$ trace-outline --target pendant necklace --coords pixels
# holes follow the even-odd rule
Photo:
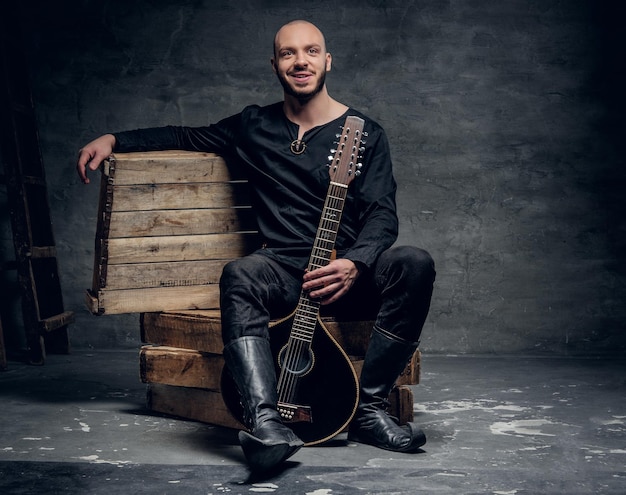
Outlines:
[[[299,139],[296,139],[292,141],[290,145],[290,149],[293,154],[298,155],[303,154],[306,149],[307,145],[304,141]]]

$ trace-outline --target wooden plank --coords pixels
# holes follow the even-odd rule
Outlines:
[[[256,231],[256,221],[250,208],[226,209],[199,209],[177,210],[165,210],[112,212],[109,235],[109,239],[116,238],[154,236],[172,236],[242,232],[243,231]]]
[[[396,381],[396,385],[414,385],[420,383],[421,373],[421,353],[419,349],[417,349],[412,356],[407,366],[400,376]]]
[[[147,263],[121,264],[109,266],[107,271],[106,290],[130,289],[187,286],[217,284],[224,266],[230,260],[198,260],[194,261]]]
[[[99,200],[96,231],[94,247],[94,259],[93,266],[92,283],[91,287],[95,297],[98,288],[102,288],[106,286],[107,271],[108,265],[108,239],[110,230],[111,212],[111,207],[113,199],[113,187],[108,184],[103,175],[100,181]],[[92,311],[93,313],[93,308],[89,306]]]
[[[249,190],[248,184],[243,182],[235,183],[195,183],[173,184],[139,184],[124,186],[115,185],[114,200],[111,207],[113,211],[130,211],[176,209],[213,208],[224,208],[250,205]],[[122,173],[119,169],[116,174]]]
[[[33,259],[57,258],[57,251],[56,246],[30,246],[29,256]]]
[[[370,339],[371,332],[375,322],[366,320],[360,321],[340,321],[330,317],[323,317],[322,320],[325,326],[346,353],[350,355],[360,356],[364,356]]]
[[[220,259],[229,259],[242,256],[251,251],[256,238],[254,234],[246,234],[234,233],[232,234],[214,234],[183,236],[163,236],[139,238],[126,238],[108,239],[107,244],[107,255],[108,265],[127,263],[134,263]]]
[[[141,338],[143,343],[169,346],[190,349],[195,349],[202,352],[215,353],[221,353],[223,348],[221,332],[220,310],[198,311],[178,312],[142,313],[141,318]]]
[[[56,315],[40,320],[41,327],[44,332],[51,332],[69,324],[75,322],[75,316],[73,311],[64,311],[62,314]]]
[[[388,411],[392,416],[396,417],[401,425],[413,421],[414,417],[413,408],[414,408],[413,395],[411,388],[405,385],[401,385],[393,388],[389,398],[390,405]]]
[[[99,315],[104,313],[104,309],[100,309],[100,302],[91,290],[86,290],[84,296],[85,294],[85,304],[87,308],[91,313],[95,315]]]
[[[200,350],[207,352],[221,352],[221,348],[214,347],[215,335],[220,339],[218,343],[221,347],[221,323],[219,311],[204,311],[192,310],[190,311],[167,311],[143,316],[144,322],[142,327],[144,342],[148,343]],[[325,325],[329,332],[349,355],[364,356],[369,340],[370,332],[374,322],[370,321],[342,322],[327,317],[323,319]]]
[[[224,366],[224,360],[222,355],[205,353],[199,351],[161,346],[143,346],[140,351],[140,372],[141,380],[145,383],[158,383],[179,386],[201,388],[215,390],[220,390],[220,382],[222,370]]]
[[[86,299],[87,305],[91,312],[98,315],[107,314],[154,312],[165,310],[208,308],[219,308],[219,287],[215,285],[207,285],[205,286],[176,287],[118,290],[101,290],[96,293],[87,290]]]
[[[131,153],[115,154],[103,164],[103,172],[105,176],[114,176],[114,185],[175,183],[221,182],[238,179],[237,174],[227,167],[223,157],[210,153],[174,151],[159,151],[146,153],[141,152]],[[114,167],[114,173],[110,172]]]
[[[238,429],[244,428],[229,412],[224,402],[220,392],[210,390],[184,387],[179,387],[156,383],[149,385],[147,395],[147,407],[156,412],[226,427]]]

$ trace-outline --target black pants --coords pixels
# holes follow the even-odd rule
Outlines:
[[[409,342],[418,342],[429,309],[435,275],[434,263],[430,255],[424,250],[410,246],[393,247],[382,253],[372,270],[360,276],[348,293],[335,303],[322,307],[321,313],[344,319],[374,319],[377,327]],[[222,327],[224,345],[235,339],[245,336],[261,336],[269,339],[268,323],[271,319],[287,316],[295,309],[300,296],[303,274],[281,264],[258,252],[231,262],[225,266],[220,280]]]

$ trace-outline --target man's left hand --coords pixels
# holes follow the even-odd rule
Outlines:
[[[330,304],[336,301],[346,294],[359,276],[359,271],[355,263],[350,260],[341,258],[332,261],[326,266],[305,273],[303,280],[303,290],[309,292],[309,296],[314,299],[321,299],[321,304],[324,305]]]

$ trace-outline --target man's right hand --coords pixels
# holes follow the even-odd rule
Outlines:
[[[114,135],[110,134],[105,134],[89,143],[80,150],[76,167],[78,175],[84,184],[89,184],[90,180],[87,176],[87,169],[94,171],[99,167],[103,160],[107,159],[112,153],[116,143]]]

